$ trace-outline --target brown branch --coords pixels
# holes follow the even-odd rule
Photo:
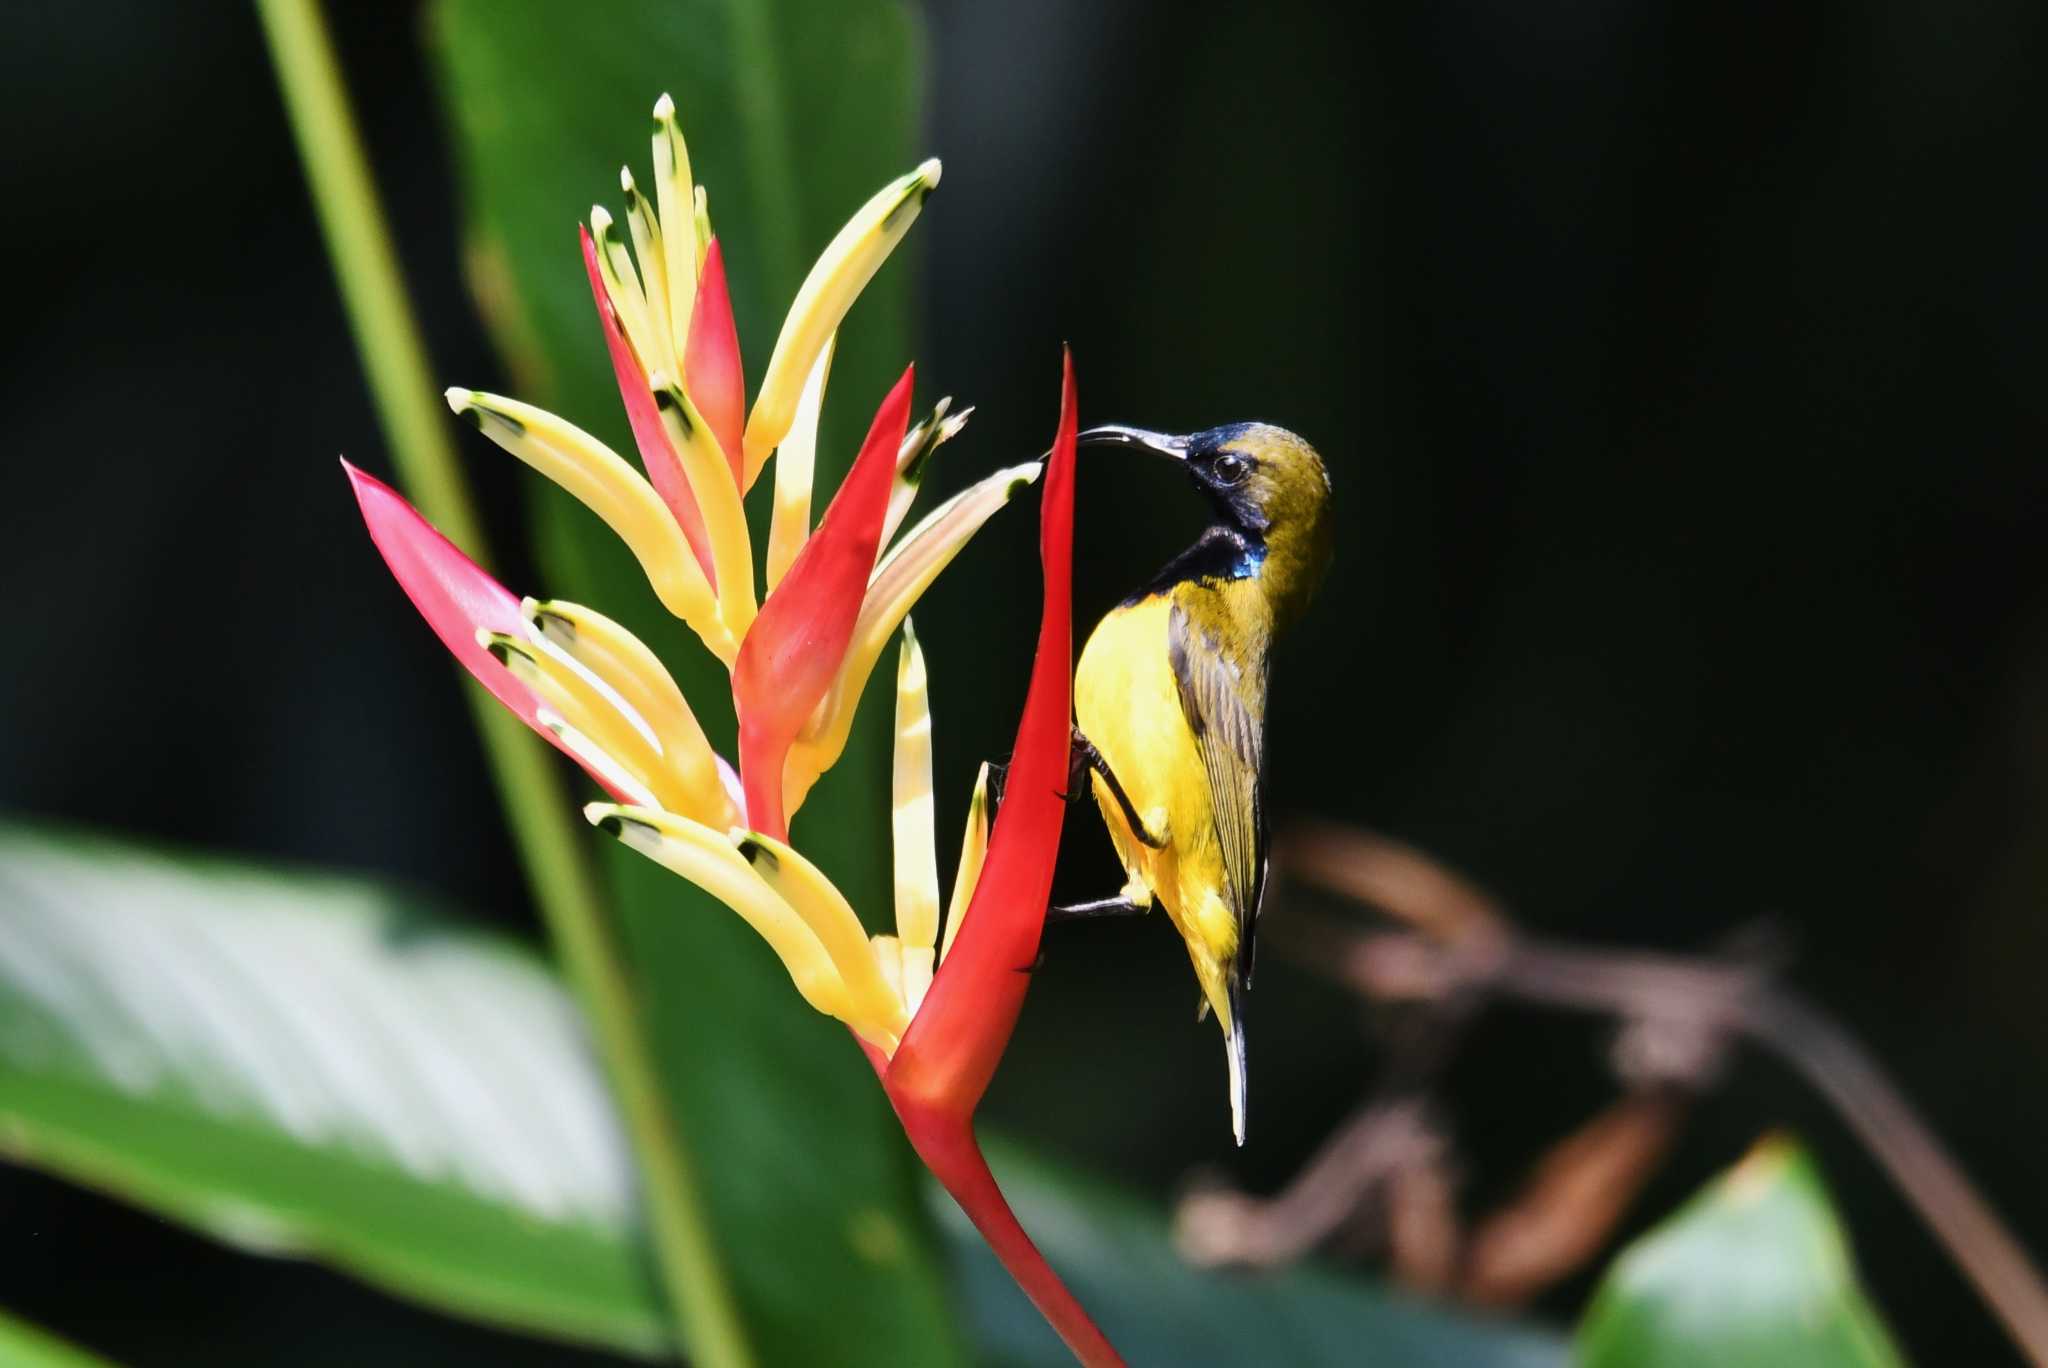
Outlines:
[[[1384,1206],[1388,1265],[1395,1283],[1419,1296],[1444,1297],[1454,1293],[1465,1252],[1465,1240],[1457,1208],[1456,1187],[1447,1157],[1433,1152],[1395,1170],[1387,1180]]]
[[[1519,935],[1501,919],[1490,922],[1473,917],[1462,880],[1420,878],[1409,862],[1425,859],[1404,847],[1347,838],[1341,845],[1325,830],[1305,846],[1315,856],[1288,871],[1338,893],[1361,897],[1424,932],[1357,933],[1329,922],[1273,930],[1284,954],[1375,999],[1424,998],[1460,991],[1488,993],[1525,1002],[1713,1033],[1739,1033],[1776,1055],[1826,1099],[1920,1216],[2036,1368],[2048,1368],[2048,1292],[2030,1258],[1881,1067],[1841,1026],[1788,990],[1772,987],[1751,965],[1720,959],[1576,947]]]
[[[1274,864],[1289,875],[1394,916],[1446,946],[1505,938],[1512,930],[1497,900],[1424,853],[1376,833],[1328,823],[1304,823],[1282,833],[1274,851]]]
[[[1175,1244],[1190,1262],[1269,1267],[1297,1260],[1325,1241],[1360,1208],[1373,1201],[1391,1175],[1440,1146],[1418,1101],[1374,1102],[1359,1109],[1328,1138],[1280,1197],[1262,1200],[1225,1188],[1198,1189],[1182,1199],[1175,1214]]]

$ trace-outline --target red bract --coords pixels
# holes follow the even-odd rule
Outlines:
[[[825,515],[753,622],[733,668],[733,694],[739,721],[740,770],[747,800],[747,818],[756,830],[780,840],[787,838],[783,785],[784,765],[791,745],[836,678],[853,633],[875,561],[894,476],[895,458],[907,430],[914,367],[908,368],[879,408],[862,448]]]
[[[1036,959],[1066,807],[1071,707],[1071,553],[1073,526],[1073,457],[1076,430],[1074,377],[1070,355],[1065,358],[1060,426],[1043,481],[1040,546],[1044,577],[1044,601],[1034,668],[985,862],[964,922],[885,1078],[893,1095],[974,1109],[1008,1040],[1031,976],[1017,971]]]
[[[684,360],[685,382],[689,394],[709,425],[729,463],[735,483],[744,485],[743,437],[746,418],[745,382],[735,319],[733,315],[720,243],[714,236],[707,247],[698,281]]]
[[[1012,1035],[1036,958],[1065,814],[1071,715],[1071,561],[1076,409],[1071,355],[1064,359],[1061,417],[1043,483],[1041,530],[1044,600],[1033,673],[988,851],[963,923],[881,1080],[915,1150],[975,1225],[1021,1287],[1084,1365],[1119,1364],[1122,1360],[1024,1232],[994,1181],[972,1132],[972,1116]]]
[[[538,719],[543,700],[478,642],[478,630],[519,637],[528,631],[521,599],[496,581],[436,529],[393,489],[344,460],[344,467],[373,541],[401,588],[445,646],[474,678],[532,729],[581,763],[557,734]],[[590,769],[591,777],[623,800],[628,795],[602,774]]]

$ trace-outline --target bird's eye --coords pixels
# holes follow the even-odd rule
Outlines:
[[[1214,475],[1218,482],[1227,485],[1234,485],[1242,481],[1249,469],[1249,462],[1243,457],[1235,453],[1225,452],[1217,457],[1212,467]]]

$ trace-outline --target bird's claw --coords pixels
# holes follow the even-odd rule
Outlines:
[[[1134,898],[1121,894],[1113,897],[1074,904],[1055,904],[1048,907],[1046,917],[1048,924],[1113,917],[1143,915],[1149,908],[1137,902]]]

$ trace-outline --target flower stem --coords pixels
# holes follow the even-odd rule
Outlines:
[[[1124,1360],[1043,1257],[1017,1219],[997,1185],[974,1136],[970,1122],[900,1104],[898,1110],[914,1149],[985,1239],[1000,1261],[1084,1368],[1124,1368]]]
[[[697,1176],[674,1128],[615,936],[608,922],[582,839],[542,748],[481,690],[466,689],[530,885],[571,980],[587,1009],[636,1150],[664,1285],[693,1362],[711,1368],[747,1368],[753,1357],[714,1246]],[[256,0],[352,331],[401,480],[425,515],[480,562],[488,559],[431,374],[317,0]]]
[[[5,1310],[0,1310],[0,1360],[12,1364],[30,1364],[45,1368],[113,1368],[107,1361],[58,1337],[39,1326],[20,1319]]]

